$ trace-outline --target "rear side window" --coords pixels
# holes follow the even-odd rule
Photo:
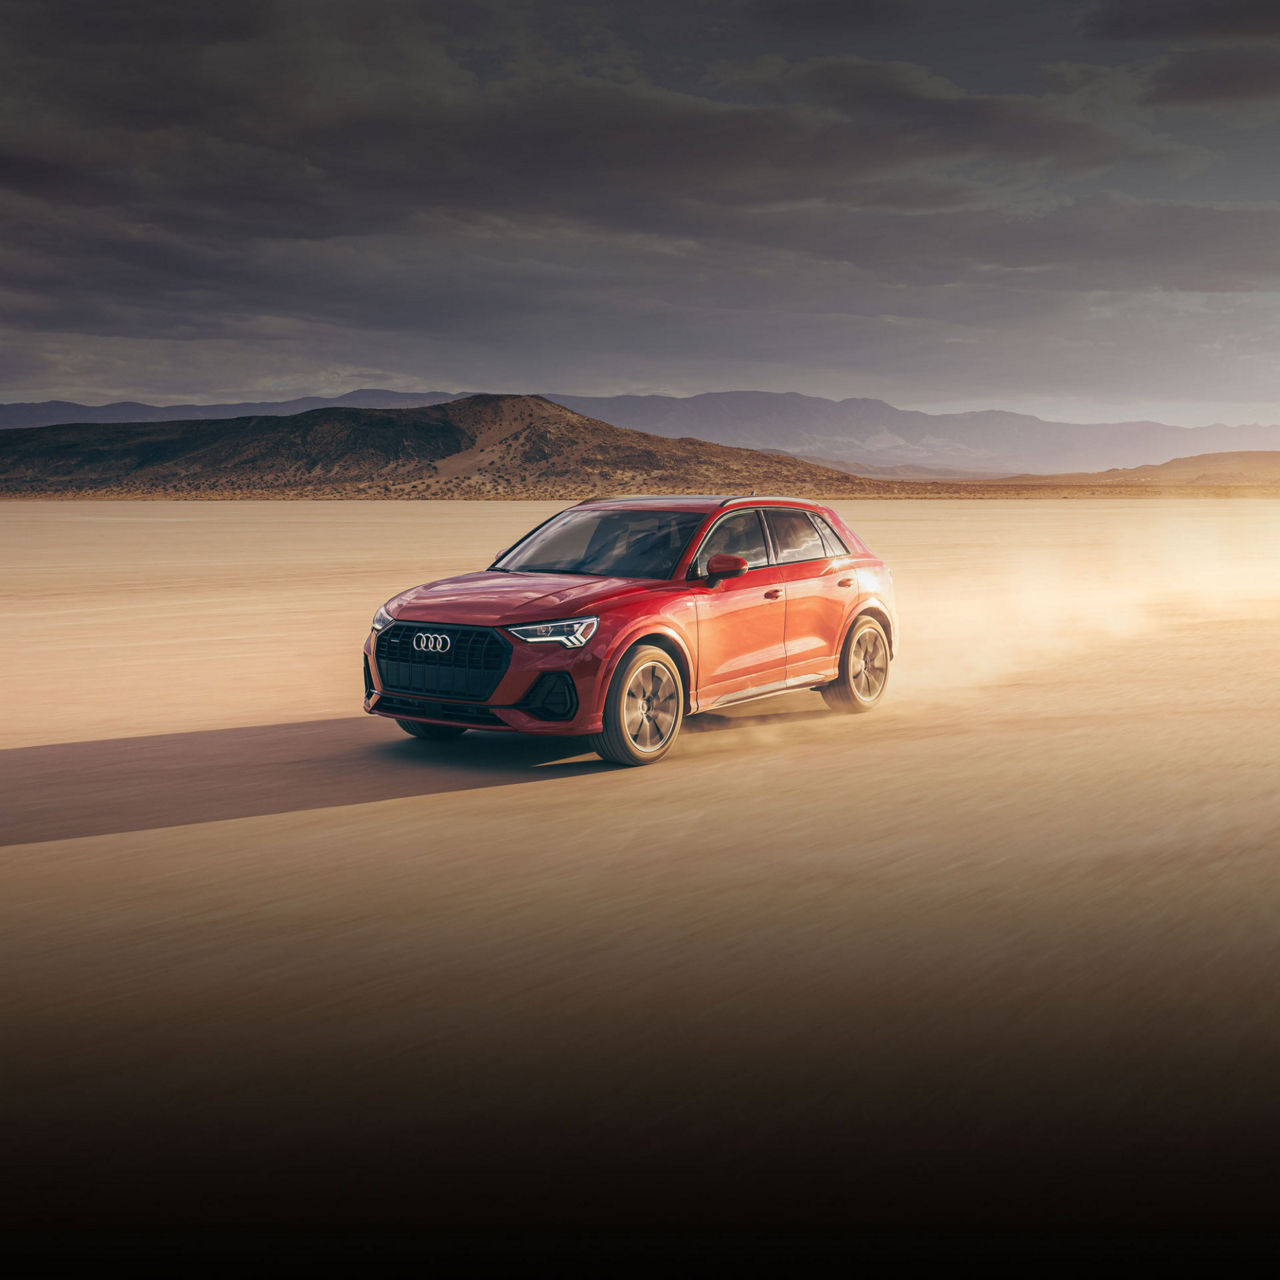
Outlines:
[[[715,554],[729,554],[739,556],[746,560],[749,570],[768,564],[768,556],[763,529],[758,512],[754,508],[733,514],[720,521],[705,538],[696,558],[695,569],[697,576],[705,576],[707,561]]]
[[[791,510],[773,509],[768,511],[766,516],[773,539],[779,563],[789,563],[826,558],[829,554],[817,529],[806,512],[798,509]]]
[[[846,555],[850,554],[849,548],[824,518],[815,514],[811,514],[811,518],[818,529],[826,548],[827,554],[833,557]]]

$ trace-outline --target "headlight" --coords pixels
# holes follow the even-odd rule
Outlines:
[[[557,642],[568,648],[583,647],[595,632],[598,626],[598,618],[593,616],[527,625],[507,627],[510,632],[526,642]]]
[[[395,619],[390,615],[384,606],[380,606],[377,610],[372,621],[372,630],[378,632],[383,630],[394,623]]]

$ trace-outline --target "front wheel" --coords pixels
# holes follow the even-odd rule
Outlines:
[[[602,732],[589,738],[592,748],[605,760],[616,764],[634,766],[654,763],[667,754],[678,736],[683,720],[685,695],[680,672],[671,656],[657,646],[639,645],[626,654],[613,675],[605,703]]]
[[[821,690],[824,700],[832,709],[848,713],[861,713],[871,710],[881,698],[888,681],[890,662],[889,646],[884,630],[874,618],[864,616],[855,621],[844,646],[837,680]]]
[[[443,741],[457,738],[466,731],[466,727],[397,719],[396,723],[405,733],[416,738],[433,741]]]

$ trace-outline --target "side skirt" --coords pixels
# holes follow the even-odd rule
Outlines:
[[[710,703],[699,703],[698,712],[717,710],[729,706],[807,689],[817,690],[837,678],[838,672],[834,672],[829,675],[807,675],[765,685],[727,695]]]

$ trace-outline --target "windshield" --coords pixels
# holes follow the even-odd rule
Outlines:
[[[705,518],[702,513],[646,510],[597,510],[576,508],[563,512],[530,534],[496,563],[495,568],[516,572],[560,573],[654,579],[670,579],[686,546]]]

